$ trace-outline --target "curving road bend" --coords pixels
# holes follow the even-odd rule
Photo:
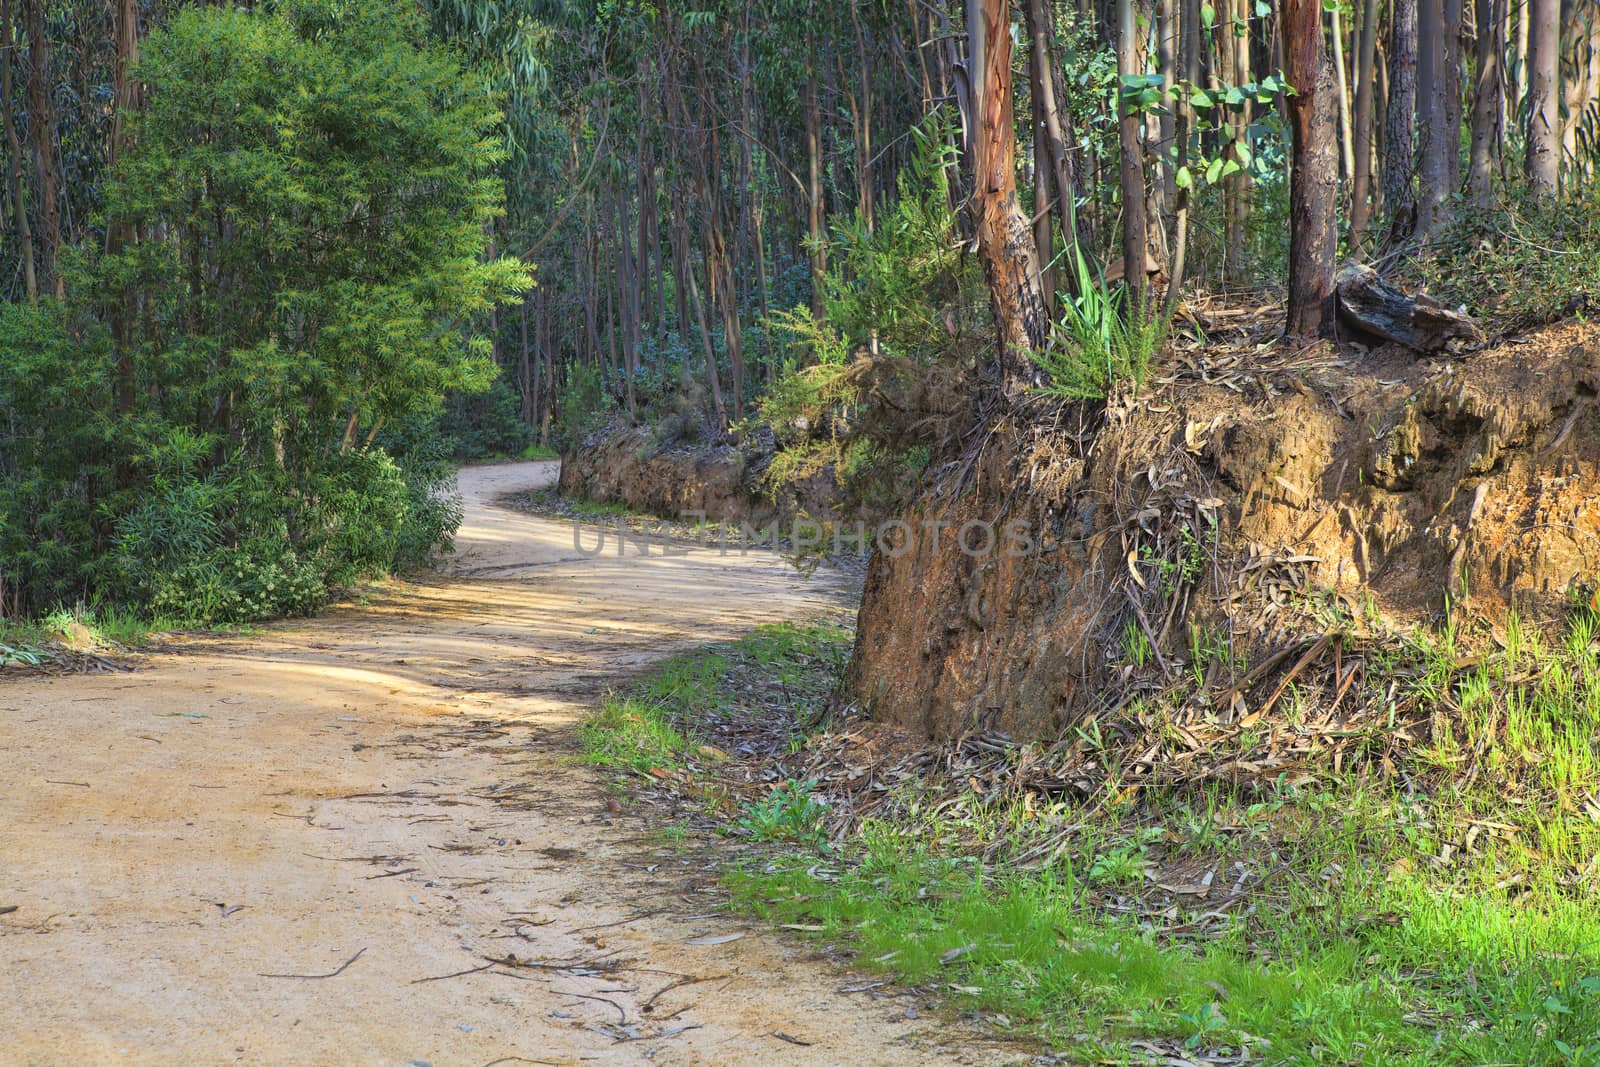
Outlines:
[[[455,554],[435,576],[378,590],[367,601],[241,639],[178,640],[132,673],[0,680],[0,910],[0,969],[0,1065],[259,1064],[478,1067],[493,1064],[871,1064],[996,1063],[1009,1059],[927,1014],[910,994],[859,991],[826,960],[718,913],[711,875],[607,811],[600,779],[572,761],[576,724],[607,687],[663,656],[774,620],[808,618],[850,604],[850,582],[823,572],[806,581],[771,553],[589,556],[574,548],[572,526],[500,507],[500,497],[553,482],[555,463],[470,467],[460,475],[466,514]],[[508,954],[532,966],[474,970]]]

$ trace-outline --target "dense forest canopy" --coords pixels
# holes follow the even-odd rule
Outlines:
[[[1499,323],[1531,323],[1582,302],[1598,245],[1591,196],[1600,146],[1600,9],[1590,0],[1193,0],[706,3],[690,7],[619,0],[0,0],[5,167],[0,322],[0,612],[109,598],[211,622],[310,610],[351,577],[418,563],[450,536],[449,459],[572,444],[603,418],[649,421],[671,435],[712,439],[772,429],[787,455],[773,476],[825,465],[847,479],[918,467],[947,446],[971,406],[949,399],[985,378],[1090,401],[1143,373],[1171,319],[1208,294],[1288,292],[1291,334],[1328,332],[1335,258],[1380,260]]]

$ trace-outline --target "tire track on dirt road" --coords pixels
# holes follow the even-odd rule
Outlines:
[[[664,655],[780,619],[809,617],[850,604],[850,583],[824,572],[807,581],[771,554],[574,558],[571,527],[495,505],[502,495],[552,482],[555,464],[516,464],[464,470],[465,519],[455,555],[436,576],[388,587],[319,619],[274,625],[263,635],[198,641],[147,657],[134,673],[5,679],[0,691],[0,905],[17,909],[0,917],[0,1064],[379,1064],[483,1067],[490,1063],[847,1064],[998,1063],[997,1057],[919,1012],[909,995],[840,994],[843,980],[824,959],[716,913],[714,879],[607,814],[598,776],[572,762],[577,723],[606,687]],[[523,966],[483,966],[512,956]]]

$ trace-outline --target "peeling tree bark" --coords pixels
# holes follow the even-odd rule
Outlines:
[[[1287,101],[1293,138],[1290,201],[1290,241],[1288,334],[1307,339],[1331,333],[1334,323],[1335,214],[1337,193],[1337,167],[1335,78],[1323,50],[1320,0],[1283,0],[1282,15],[1285,75],[1296,91]]]
[[[1015,177],[1015,130],[1013,117],[1010,16],[1010,0],[968,0],[968,69],[972,82],[974,194],[971,202],[979,253],[989,288],[998,337],[1002,386],[1007,395],[1016,396],[1036,375],[1026,350],[1042,347],[1048,335],[1049,324],[1029,220],[1019,206]]]

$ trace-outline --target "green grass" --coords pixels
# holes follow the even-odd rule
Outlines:
[[[126,648],[138,648],[148,643],[152,634],[166,632],[179,627],[177,620],[146,617],[128,609],[113,606],[79,607],[60,608],[41,617],[26,619],[0,619],[0,645],[33,650],[67,639],[77,627],[82,627],[96,647],[118,646]]]
[[[589,517],[620,517],[632,514],[628,508],[623,504],[611,502],[601,502],[584,499],[567,498],[566,504],[570,511],[578,515]]]
[[[201,627],[187,621],[165,617],[150,617],[128,608],[111,605],[89,607],[81,605],[71,608],[59,608],[42,616],[22,619],[0,617],[0,667],[10,662],[31,665],[33,659],[46,660],[53,657],[49,646],[70,643],[86,634],[90,647],[101,650],[138,649],[148,646],[154,635],[180,630],[201,628],[210,633],[250,634],[260,632],[260,628],[251,624],[212,624]]]
[[[809,705],[823,699],[842,666],[849,647],[850,632],[832,624],[784,624],[761,626],[734,643],[710,646],[660,662],[631,689],[609,693],[599,710],[581,728],[583,759],[593,765],[632,772],[680,768],[704,740],[693,727],[714,717],[750,714],[743,704],[749,699],[748,678],[757,677],[765,689],[775,688]]]
[[[1575,1053],[1600,1032],[1600,909],[1546,884],[1515,898],[1490,883],[1452,887],[1416,867],[1373,862],[1402,843],[1383,839],[1386,813],[1344,793],[1297,797],[1273,834],[1291,842],[1290,870],[1261,894],[1256,909],[1212,939],[1189,941],[1159,931],[1188,923],[1206,904],[1170,916],[1119,915],[1107,901],[1134,890],[1123,862],[1104,862],[1129,848],[1113,829],[1097,842],[1093,830],[1079,834],[1062,856],[1040,870],[986,870],[969,855],[939,846],[937,829],[869,822],[841,862],[820,864],[817,854],[797,853],[736,869],[727,876],[737,906],[777,923],[823,928],[818,937],[849,945],[859,964],[943,991],[960,1004],[1077,1053],[1137,1062],[1126,1042],[1159,1037],[1204,1048],[1248,1046],[1272,1064],[1596,1063]],[[1016,847],[1030,839],[998,812],[992,829]]]
[[[687,741],[668,721],[660,705],[630,696],[611,695],[607,698],[600,712],[584,723],[581,732],[585,762],[604,767],[647,772],[677,765],[687,748]]]
[[[531,443],[518,454],[517,458],[524,460],[556,460],[560,458],[560,453],[557,449],[535,443]]]
[[[1565,632],[1547,637],[1512,620],[1496,656],[1469,658],[1449,628],[1416,642],[1405,663],[1377,664],[1439,709],[1431,732],[1396,778],[1321,775],[1316,785],[1245,792],[1222,785],[1152,789],[1053,804],[1036,798],[999,805],[903,783],[896,819],[866,819],[842,842],[827,843],[819,830],[827,796],[792,780],[726,814],[729,831],[764,843],[760,859],[725,869],[734,907],[848,949],[858,965],[926,987],[999,1029],[1096,1062],[1145,1063],[1135,1041],[1160,1041],[1175,1053],[1247,1049],[1257,1062],[1291,1064],[1600,1064],[1600,900],[1593,891],[1600,862],[1600,664],[1594,615],[1580,611]],[[696,744],[696,725],[739,704],[758,679],[801,686],[816,701],[845,647],[838,633],[767,630],[667,664],[627,697],[615,697],[585,731],[595,761],[633,769],[681,765]],[[1214,874],[1204,899],[1159,888]]]

